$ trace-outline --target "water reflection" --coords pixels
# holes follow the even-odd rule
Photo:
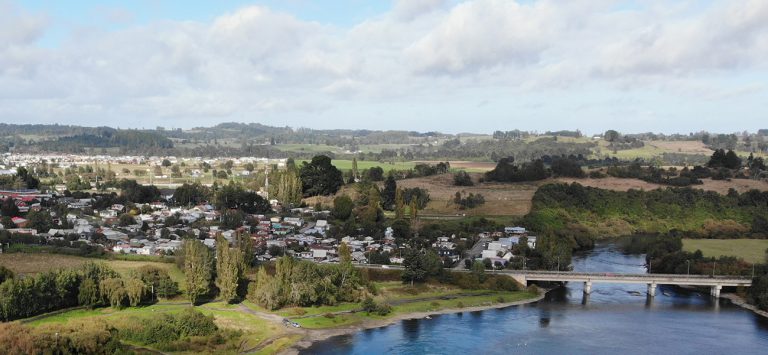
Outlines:
[[[734,353],[755,354],[765,353],[768,343],[768,320],[734,306],[727,301],[710,298],[708,293],[660,285],[655,297],[648,297],[646,285],[606,284],[593,284],[593,293],[585,296],[580,283],[553,290],[541,301],[532,305],[482,312],[466,312],[451,316],[434,317],[430,320],[409,320],[372,332],[364,332],[351,336],[335,337],[316,344],[303,352],[309,354],[373,354],[386,353],[409,354],[505,354],[509,353],[584,354],[606,353],[617,354],[730,354]],[[623,256],[608,245],[575,257],[574,262],[577,271],[594,270],[613,272],[643,272],[643,256]]]

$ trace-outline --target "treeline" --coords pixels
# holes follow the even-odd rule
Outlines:
[[[26,277],[11,277],[0,283],[0,320],[7,321],[23,318],[61,309],[77,306],[94,307],[108,305],[118,308],[137,305],[143,301],[149,300],[154,295],[147,292],[154,286],[166,296],[171,296],[178,292],[178,286],[172,282],[165,271],[154,268],[143,268],[131,277],[123,278],[104,264],[87,263],[78,268],[45,272]]]
[[[159,151],[166,150],[173,148],[173,142],[169,139],[157,133],[149,131],[129,130],[119,130],[108,128],[103,128],[97,133],[73,135],[61,137],[57,139],[38,141],[37,146],[44,151],[49,151],[75,153],[84,153],[93,148],[120,148],[121,152]]]
[[[577,226],[586,230],[592,236],[618,236],[646,232],[667,232],[676,230],[688,237],[733,238],[748,236],[755,238],[768,238],[768,192],[753,190],[741,193],[732,190],[725,196],[715,192],[686,188],[670,188],[647,191],[638,190],[614,191],[573,184],[550,184],[540,187],[534,195],[531,212],[525,217],[524,222],[530,229],[540,231],[565,229]]]
[[[368,282],[362,279],[359,271],[352,265],[350,252],[345,243],[339,249],[340,260],[339,264],[318,264],[313,262],[295,259],[289,256],[285,256],[277,260],[274,275],[269,275],[264,267],[260,268],[256,280],[249,288],[248,299],[257,304],[268,309],[274,310],[289,306],[335,305],[340,302],[356,302],[362,300],[368,293]]]
[[[673,232],[664,234],[636,235],[625,238],[620,242],[621,247],[624,252],[630,254],[646,254],[646,265],[650,273],[669,274],[727,275],[737,275],[742,276],[751,274],[752,265],[739,258],[730,256],[710,257],[704,257],[701,251],[687,252],[682,250],[682,240],[680,236]]]

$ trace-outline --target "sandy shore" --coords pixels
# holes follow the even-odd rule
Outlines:
[[[529,299],[504,303],[498,303],[486,306],[480,306],[460,308],[451,308],[430,312],[420,312],[396,315],[390,318],[379,320],[367,320],[360,324],[350,327],[343,327],[323,329],[303,329],[303,338],[297,342],[291,347],[280,352],[280,354],[298,354],[299,351],[309,347],[315,342],[321,341],[329,338],[335,336],[350,334],[363,330],[385,327],[394,324],[403,320],[414,319],[422,319],[428,316],[435,315],[480,311],[492,309],[497,309],[521,305],[538,302],[545,297],[547,291],[540,291],[539,296]]]

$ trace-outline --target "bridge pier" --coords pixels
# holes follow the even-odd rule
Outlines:
[[[711,287],[711,296],[715,297],[716,298],[720,298],[720,294],[722,287],[721,285],[716,285]]]
[[[647,286],[647,294],[652,297],[654,297],[656,293],[656,283],[649,283]]]
[[[590,281],[585,281],[584,283],[583,292],[588,295],[591,294],[592,282]]]

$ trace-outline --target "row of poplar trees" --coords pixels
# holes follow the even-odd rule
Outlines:
[[[214,284],[218,290],[220,298],[227,302],[232,302],[238,299],[238,291],[245,283],[245,272],[250,264],[253,253],[252,242],[248,236],[237,236],[232,244],[220,234],[216,239],[216,245],[215,254],[199,240],[186,240],[183,247],[184,269],[187,286],[187,295],[193,304],[199,301],[204,297],[212,294]]]

